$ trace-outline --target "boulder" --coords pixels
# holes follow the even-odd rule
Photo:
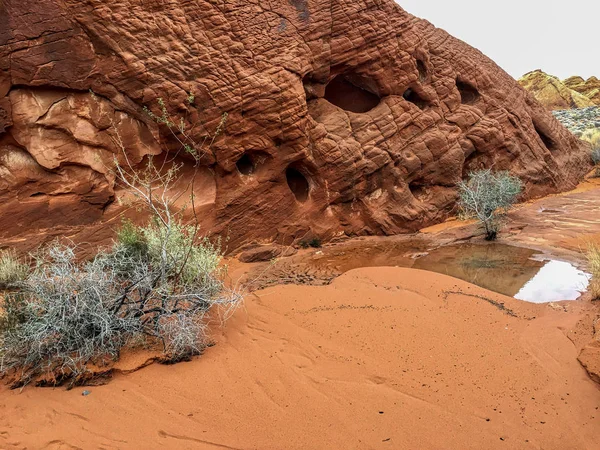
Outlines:
[[[524,87],[527,91],[531,92],[536,99],[549,110],[561,110],[579,108],[584,108],[594,106],[594,102],[589,98],[583,94],[565,85],[559,78],[547,74],[540,70],[537,70],[526,74],[519,80],[519,84]]]
[[[195,172],[175,136],[151,119],[144,107],[160,113],[157,103],[161,97],[168,112],[184,125],[189,137],[198,143],[213,142],[213,133],[226,116],[226,123],[210,148],[201,148],[201,171],[194,189],[203,230],[227,237],[229,251],[253,241],[271,240],[287,244],[309,234],[326,239],[336,236],[405,233],[440,222],[454,212],[458,183],[471,171],[482,168],[509,170],[525,182],[525,199],[573,188],[592,165],[581,143],[512,78],[482,53],[425,21],[408,14],[392,0],[287,0],[276,2],[237,0],[146,0],[5,0],[0,6],[0,240],[31,244],[60,233],[95,244],[111,235],[106,230],[125,206],[111,168],[124,149],[133,165],[161,152],[181,163],[184,178]]]

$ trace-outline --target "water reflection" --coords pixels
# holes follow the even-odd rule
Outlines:
[[[465,244],[466,245],[442,247],[415,261],[413,268],[433,271],[455,277],[508,296],[515,296],[523,286],[536,275],[544,263],[531,259],[537,252],[529,249],[498,244],[483,245]]]
[[[533,250],[500,244],[480,245],[467,245],[442,247],[415,261],[412,267],[446,274],[472,283],[493,291],[522,300],[538,303],[577,299],[587,288],[591,276],[565,262],[552,260],[548,261],[538,260],[531,258],[540,254]]]
[[[575,300],[587,289],[591,276],[569,264],[565,262],[551,260],[546,263],[532,279],[525,284],[515,296],[517,299],[540,303],[550,302],[564,300]]]
[[[589,284],[590,276],[566,262],[540,259],[544,256],[535,250],[495,243],[483,244],[462,244],[442,247],[429,251],[427,241],[411,240],[399,242],[366,242],[353,248],[341,247],[326,248],[314,255],[306,262],[310,269],[331,274],[332,278],[340,274],[356,268],[365,267],[397,266],[425,270],[444,274],[467,281],[492,291],[523,300],[540,303],[564,300],[576,300]]]

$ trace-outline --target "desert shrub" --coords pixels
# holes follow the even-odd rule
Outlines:
[[[174,133],[193,162],[196,170],[182,191],[174,191],[180,166],[155,166],[151,158],[145,168],[133,167],[118,133],[115,139],[122,149],[121,161],[115,158],[115,173],[117,180],[134,194],[150,213],[150,221],[140,226],[126,220],[118,230],[112,247],[101,251],[92,260],[80,261],[76,259],[76,247],[55,242],[35,254],[34,268],[11,281],[15,289],[4,293],[0,326],[0,371],[2,375],[10,375],[16,386],[25,384],[41,375],[47,375],[57,383],[67,380],[74,382],[85,378],[89,365],[101,366],[118,358],[122,348],[132,342],[162,345],[164,362],[176,362],[200,353],[208,342],[207,332],[209,312],[214,311],[221,321],[229,317],[242,300],[242,294],[225,286],[221,246],[200,235],[192,193],[186,207],[193,212],[191,222],[184,221],[184,210],[175,210],[174,203],[186,192],[194,192],[193,183],[203,152],[203,145],[197,146],[187,136],[183,127],[174,129],[163,102],[159,102],[162,116],[151,116]],[[13,266],[15,258],[7,259]]]
[[[590,244],[587,250],[586,254],[588,262],[590,273],[592,274],[592,278],[590,282],[589,289],[594,299],[600,299],[600,244]]]
[[[91,262],[76,262],[75,249],[55,242],[37,256],[35,267],[26,279],[18,283],[18,293],[8,293],[5,303],[6,319],[0,338],[1,369],[3,373],[18,371],[18,382],[25,383],[41,373],[53,373],[59,381],[66,378],[75,379],[85,372],[87,363],[100,364],[104,361],[117,359],[121,350],[129,341],[142,337],[148,341],[162,344],[165,360],[178,361],[200,353],[207,342],[205,317],[211,307],[218,305],[228,310],[235,308],[241,299],[241,295],[225,288],[219,263],[221,259],[219,248],[203,240],[193,242],[185,227],[179,226],[171,234],[173,244],[167,244],[168,263],[163,267],[159,251],[165,242],[154,236],[158,233],[155,225],[133,228],[139,237],[149,235],[147,251],[140,251],[137,241],[131,253],[131,240],[122,237],[130,234],[132,225],[125,225],[111,250],[99,253]]]
[[[320,238],[316,237],[315,237],[308,240],[302,240],[299,242],[299,246],[304,249],[306,249],[310,247],[313,248],[321,248],[322,246],[322,242]]]
[[[581,139],[586,141],[590,143],[591,144],[593,149],[600,149],[600,128],[592,128],[587,130],[582,134]]]
[[[94,358],[117,356],[129,333],[137,330],[135,319],[111,311],[111,296],[118,287],[118,280],[102,270],[96,262],[79,266],[76,262],[73,248],[54,244],[36,256],[36,267],[26,279],[21,282],[17,293],[8,293],[9,298],[15,295],[20,296],[19,311],[25,319],[4,331],[0,339],[1,368],[4,374],[13,370],[19,371],[17,378],[24,383],[34,376],[47,371],[55,371],[61,376],[76,376],[85,364]]]
[[[122,246],[124,251],[125,250],[133,255],[146,253],[148,249],[146,240],[142,230],[134,225],[130,220],[123,220],[122,225],[117,231],[117,243]]]
[[[522,184],[520,180],[506,172],[493,172],[489,169],[470,173],[468,181],[462,181],[459,185],[459,206],[463,217],[476,219],[484,226],[486,240],[495,240],[500,229],[503,218],[516,201],[517,198],[522,191]]]
[[[310,247],[315,248],[320,248],[322,247],[322,243],[320,238],[315,237],[310,240],[308,244],[309,244]]]
[[[592,147],[591,154],[592,159],[595,165],[600,166],[600,128],[593,128],[585,131],[581,137],[581,139],[586,141],[590,143]],[[600,167],[596,167],[596,176],[600,176]]]
[[[0,250],[0,288],[5,288],[10,286],[26,277],[29,270],[29,266],[21,262],[14,251],[8,250]]]
[[[17,293],[11,293],[5,292],[0,298],[1,299],[0,304],[0,333],[4,333],[14,328],[27,320],[27,314],[24,302],[24,296]]]

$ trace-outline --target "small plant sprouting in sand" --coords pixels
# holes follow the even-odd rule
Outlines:
[[[600,299],[600,244],[593,243],[588,246],[586,254],[590,272],[592,276],[589,287],[589,291],[594,299]]]
[[[117,134],[116,140],[122,150],[121,161],[115,159],[114,171],[117,180],[145,206],[150,216],[149,222],[140,226],[124,220],[111,248],[101,251],[90,261],[79,261],[76,257],[76,246],[54,242],[35,254],[33,268],[26,272],[13,254],[5,254],[0,261],[4,266],[11,289],[0,294],[2,314],[0,318],[0,375],[7,375],[15,387],[42,379],[44,383],[59,384],[68,380],[72,383],[85,382],[90,373],[89,365],[101,367],[118,358],[123,347],[133,342],[162,346],[164,362],[176,362],[200,353],[209,342],[207,331],[209,316],[225,321],[242,302],[242,293],[225,286],[220,244],[200,235],[196,212],[193,186],[197,171],[183,184],[178,174],[181,166],[174,163],[174,158],[157,166],[150,157],[145,167],[135,167],[130,163],[125,146]],[[176,130],[161,101],[162,116],[158,117],[180,141],[197,169],[203,153],[207,148],[188,139],[183,130]],[[175,203],[188,192],[192,192],[184,208],[176,208]],[[211,146],[215,135],[203,140]],[[194,218],[185,221],[184,212],[190,213]]]
[[[15,251],[11,250],[0,250],[0,288],[6,288],[26,278],[29,271],[29,266],[20,261]]]
[[[468,181],[462,181],[459,185],[459,206],[461,210],[461,215],[466,218],[475,218],[481,223],[485,230],[485,238],[490,241],[495,240],[502,224],[503,219],[522,191],[523,186],[520,180],[506,172],[493,172],[488,169],[470,173]]]

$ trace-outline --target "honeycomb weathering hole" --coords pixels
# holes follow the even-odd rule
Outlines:
[[[288,168],[286,171],[286,177],[288,185],[297,200],[301,202],[305,202],[308,198],[309,192],[309,183],[306,177],[298,170],[294,168]]]
[[[420,109],[423,110],[429,106],[428,101],[422,97],[415,91],[411,88],[409,88],[404,92],[403,97],[404,99],[415,105]]]
[[[420,183],[423,183],[418,181],[414,181],[410,183],[409,184],[409,189],[414,198],[419,201],[422,201],[426,194],[426,190],[423,184]]]
[[[381,100],[379,96],[363,88],[358,86],[343,75],[338,75],[326,86],[324,98],[336,106],[347,111],[358,113],[364,113],[369,111],[378,105]]]
[[[255,172],[254,171],[255,168],[254,163],[251,157],[246,153],[237,161],[236,166],[239,172],[244,175],[250,175]]]
[[[480,98],[480,94],[478,90],[474,86],[469,83],[465,82],[466,81],[457,80],[456,83],[458,89],[461,96],[461,104],[472,104],[476,102]]]

